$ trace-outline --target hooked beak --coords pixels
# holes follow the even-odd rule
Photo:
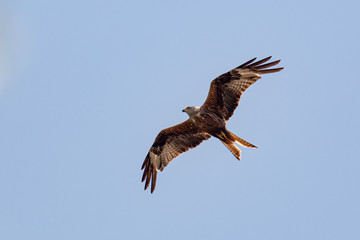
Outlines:
[[[184,110],[183,108],[182,112],[186,112],[185,108]]]

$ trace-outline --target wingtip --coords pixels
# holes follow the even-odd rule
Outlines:
[[[146,178],[146,171],[144,171],[141,182],[145,182],[144,181]]]
[[[248,68],[269,67],[277,64],[282,60],[280,59],[267,64],[263,64],[264,63],[269,61],[272,57],[273,56],[269,56],[256,62],[253,62],[257,59],[256,57],[248,61],[237,67],[238,68]],[[283,69],[284,68],[277,68],[280,69],[279,71]],[[261,65],[262,63],[263,65]]]
[[[155,170],[157,169],[153,170],[151,182],[151,193],[153,193],[155,189],[156,185],[157,175],[157,170]]]
[[[280,68],[270,69],[259,70],[256,70],[256,72],[260,74],[273,73],[278,72],[284,69],[284,67]]]
[[[281,68],[272,69],[278,71],[282,71],[284,68],[285,67],[281,67]]]
[[[256,57],[248,61],[237,67],[238,68],[243,68],[248,66],[246,65],[248,65],[255,61],[257,58]]]
[[[251,68],[254,68],[270,60],[272,56],[268,56],[270,57],[267,57],[251,64],[245,67]]]

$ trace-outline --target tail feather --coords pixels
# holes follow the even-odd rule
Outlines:
[[[244,140],[227,130],[225,131],[221,131],[216,135],[219,139],[233,154],[238,160],[240,160],[241,152],[241,151],[237,145],[234,143],[237,143],[242,146],[250,148],[257,148],[256,146]]]
[[[238,160],[240,160],[241,152],[241,150],[236,146],[234,142],[233,143],[229,143],[224,141],[220,139],[220,140],[233,154]]]
[[[252,148],[257,148],[256,146],[242,139],[229,131],[228,131],[233,139],[239,144],[245,147]]]

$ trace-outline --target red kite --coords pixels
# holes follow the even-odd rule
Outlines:
[[[226,122],[232,115],[237,106],[242,95],[251,85],[261,78],[261,74],[280,72],[284,68],[277,68],[267,69],[278,64],[280,60],[268,63],[266,63],[271,57],[271,56],[256,62],[256,58],[252,59],[236,68],[218,77],[211,82],[209,93],[205,103],[200,107],[190,106],[182,110],[189,115],[189,119],[179,124],[161,131],[156,138],[142,166],[143,173],[142,182],[145,181],[145,191],[149,186],[151,180],[151,194],[155,190],[157,174],[158,170],[162,171],[173,159],[192,148],[196,147],[203,141],[208,139],[212,136],[218,138],[232,153],[239,161],[241,151],[235,143],[250,148],[257,148],[256,146],[242,139],[226,129]]]

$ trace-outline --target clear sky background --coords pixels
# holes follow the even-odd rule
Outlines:
[[[360,212],[359,103],[360,5],[358,1],[82,1],[29,1],[13,0],[0,3],[0,239],[12,240],[149,239],[360,239]],[[213,138],[174,160],[159,176],[155,194],[143,190],[140,167],[158,132],[162,129],[184,121],[188,116],[180,110],[189,105],[201,106],[205,99],[212,79],[254,57],[264,58],[270,55],[281,60],[282,72],[266,75],[245,93],[235,114],[228,123],[228,128],[260,149],[243,149],[240,163],[218,140]]]

